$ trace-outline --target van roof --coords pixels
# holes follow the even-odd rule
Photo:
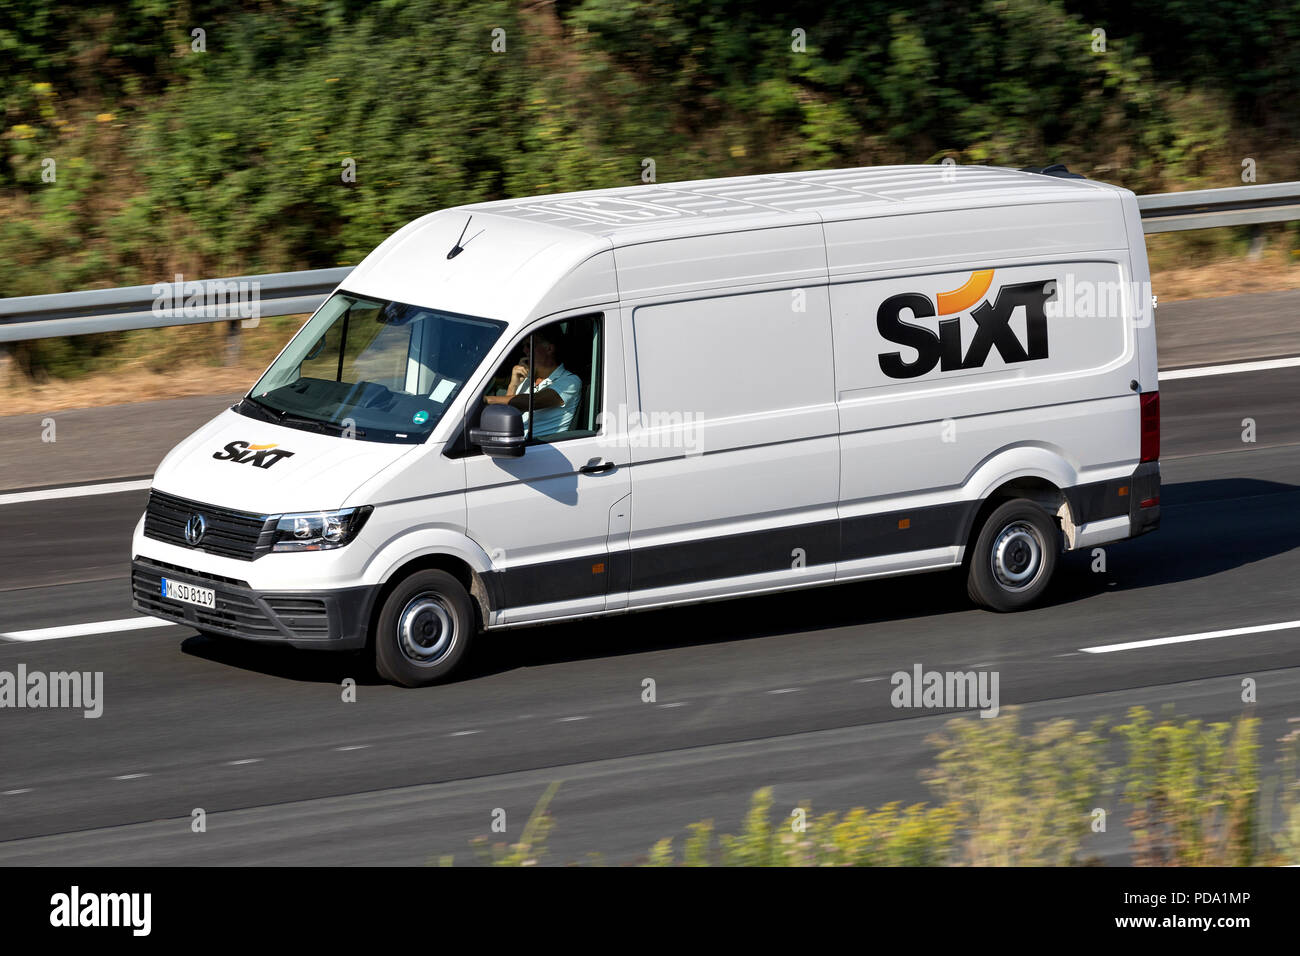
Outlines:
[[[694,234],[808,222],[866,218],[932,210],[1101,199],[1119,187],[1083,179],[1066,179],[1007,168],[933,164],[782,173],[613,188],[488,202],[456,207],[463,211],[485,213],[608,239],[614,246]]]
[[[920,165],[799,172],[625,187],[478,203],[445,209],[417,219],[390,236],[355,268],[346,281],[349,291],[513,322],[566,306],[611,301],[620,296],[611,258],[599,256],[612,250],[666,240],[929,212],[997,207],[1113,201],[1123,190],[1106,184],[995,167]],[[825,254],[813,257],[824,272]],[[464,254],[448,255],[462,241]]]

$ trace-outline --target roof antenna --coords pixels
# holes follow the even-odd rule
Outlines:
[[[472,215],[467,218],[467,220],[456,242],[446,256],[449,261],[464,251],[464,247],[461,241],[464,237],[469,224],[472,219]],[[481,230],[470,238],[471,241],[484,230]]]

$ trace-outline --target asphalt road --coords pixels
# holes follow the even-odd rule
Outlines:
[[[918,772],[934,762],[928,737],[947,716],[891,707],[889,675],[917,664],[936,670],[994,669],[1000,673],[1002,705],[1022,705],[1024,718],[1120,716],[1133,704],[1216,720],[1241,714],[1241,677],[1256,678],[1266,757],[1300,711],[1300,628],[1100,654],[1081,653],[1089,646],[1300,620],[1300,414],[1300,368],[1166,382],[1163,386],[1163,525],[1155,535],[1107,547],[1107,572],[1093,573],[1087,554],[1068,555],[1045,605],[1016,615],[972,610],[956,574],[936,574],[508,633],[482,641],[459,683],[414,692],[381,685],[356,659],[211,642],[179,627],[0,646],[0,669],[103,671],[104,714],[89,720],[76,711],[0,710],[0,864],[427,863],[449,853],[473,863],[472,838],[489,835],[493,810],[506,810],[510,840],[550,782],[561,780],[548,861],[634,861],[662,836],[681,836],[686,824],[711,816],[722,830],[737,827],[754,788],[773,785],[778,808],[809,800],[816,811],[928,798]],[[122,493],[0,507],[0,632],[129,617],[126,544],[145,495]],[[1106,860],[1124,860],[1119,827],[1086,847]],[[1241,442],[1243,418],[1255,419],[1258,441]],[[207,832],[190,832],[194,809],[207,811]],[[643,679],[656,680],[657,702],[641,701]],[[356,702],[344,702],[340,683],[357,680]]]

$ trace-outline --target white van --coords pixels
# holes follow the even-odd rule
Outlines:
[[[206,633],[314,648],[371,648],[380,675],[405,686],[429,684],[451,672],[479,631],[964,565],[972,599],[994,610],[1020,609],[1042,595],[1062,549],[1087,548],[1154,530],[1159,517],[1157,357],[1148,266],[1134,194],[1080,178],[985,167],[913,166],[783,174],[593,191],[471,205],[429,214],[395,233],[361,263],[288,344],[247,396],[179,444],[162,462],[132,544],[135,609]]]

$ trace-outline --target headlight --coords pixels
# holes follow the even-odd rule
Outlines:
[[[369,506],[326,512],[314,512],[282,515],[278,518],[271,551],[278,552],[318,551],[338,548],[348,544],[358,533],[373,509]]]

